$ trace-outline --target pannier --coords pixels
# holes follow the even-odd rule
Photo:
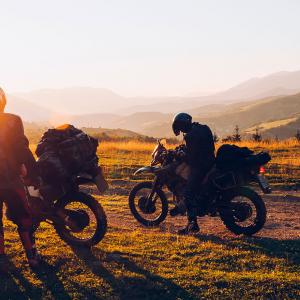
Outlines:
[[[238,170],[242,168],[254,166],[255,165],[260,166],[264,165],[270,161],[271,159],[270,155],[266,152],[261,152],[255,155],[253,151],[246,147],[240,147],[233,145],[225,144],[220,147],[217,153],[216,160],[216,165],[219,170],[227,171],[228,170]]]
[[[270,155],[266,152],[261,152],[255,155],[253,151],[246,147],[240,147],[233,145],[225,144],[219,148],[216,158],[216,171],[214,177],[212,181],[215,186],[220,189],[224,190],[232,188],[237,185],[242,185],[249,180],[248,173],[244,170],[250,169],[255,166],[259,167],[268,163],[271,159]]]
[[[271,156],[266,152],[261,152],[255,155],[250,156],[246,158],[246,164],[249,165],[256,165],[261,166],[266,164],[271,160]]]
[[[253,154],[253,151],[246,147],[239,147],[235,145],[225,144],[220,147],[217,152],[216,159],[216,165],[218,169],[223,170],[229,170],[238,169],[244,165],[245,161],[245,159]]]

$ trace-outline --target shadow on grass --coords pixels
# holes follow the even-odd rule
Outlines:
[[[10,272],[5,276],[1,276],[0,285],[0,299],[42,299],[45,297],[45,293],[49,293],[48,297],[52,299],[72,299],[69,295],[65,290],[63,284],[60,280],[56,274],[58,271],[58,267],[54,267],[43,261],[42,267],[38,270],[33,271],[38,279],[43,283],[44,287],[37,286],[26,279],[22,274],[20,269],[15,266],[12,262],[9,262],[9,268]]]
[[[63,284],[59,278],[58,278],[57,274],[59,267],[60,266],[55,266],[55,267],[48,264],[47,262],[43,261],[42,266],[40,269],[34,271],[34,272],[39,280],[43,283],[46,288],[51,294],[54,299],[72,299],[69,295],[65,289]]]
[[[167,279],[152,273],[139,266],[131,260],[123,256],[122,253],[117,252],[109,253],[104,253],[98,249],[91,250],[86,248],[73,248],[74,253],[79,257],[92,272],[95,275],[105,280],[111,287],[115,296],[121,299],[194,299],[194,297],[187,291],[173,282]],[[127,274],[123,274],[117,278],[114,275],[107,267],[104,267],[101,261],[102,257],[104,259],[105,263],[112,264],[112,269],[117,270],[122,270]]]
[[[291,240],[281,240],[269,238],[257,237],[242,237],[237,239],[233,239],[223,238],[217,236],[211,235],[198,235],[197,238],[201,241],[210,241],[216,244],[225,245],[232,248],[239,247],[239,249],[242,249],[264,254],[271,257],[278,258],[282,258],[287,259],[289,264],[296,265],[300,265],[300,239]]]
[[[0,286],[0,299],[16,299],[20,300],[25,299],[41,299],[43,295],[42,288],[36,287],[25,278],[20,271],[13,263],[9,261],[9,267],[10,273],[5,276],[1,275]]]

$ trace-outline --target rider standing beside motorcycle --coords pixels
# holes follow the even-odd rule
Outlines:
[[[28,141],[24,134],[23,124],[21,118],[15,115],[4,113],[6,102],[6,95],[0,87],[0,271],[4,273],[8,271],[8,266],[4,246],[4,235],[2,218],[3,212],[3,202],[5,202],[8,210],[9,217],[18,227],[18,232],[25,251],[30,267],[37,267],[40,262],[40,258],[34,244],[34,238],[32,232],[32,221],[21,176],[26,180],[36,184],[38,178],[35,160],[30,150]]]
[[[197,233],[200,230],[197,221],[197,215],[204,215],[205,213],[207,203],[205,203],[205,198],[203,194],[205,186],[203,183],[204,178],[211,169],[215,162],[215,148],[213,135],[209,127],[192,121],[192,117],[186,113],[179,113],[174,117],[172,126],[174,134],[177,136],[182,132],[183,133],[186,146],[186,155],[185,159],[190,167],[191,171],[188,181],[184,197],[187,210],[188,222],[187,226],[177,232],[181,234]]]

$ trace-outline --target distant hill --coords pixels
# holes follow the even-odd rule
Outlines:
[[[98,128],[94,128],[82,127],[81,129],[85,132],[91,135],[105,136],[109,138],[141,138],[145,136],[129,130],[121,129],[114,129]]]
[[[258,126],[268,136],[273,136],[284,137],[293,136],[295,129],[298,125],[297,121],[300,113],[300,92],[299,94],[281,97],[273,97],[252,101],[223,105],[210,105],[189,111],[194,116],[194,120],[207,124],[220,136],[225,136],[232,133],[235,125],[239,125],[240,129],[246,133],[250,134]],[[143,112],[125,116],[110,114],[95,114],[76,116],[61,116],[61,119],[57,118],[54,124],[71,123],[79,127],[98,127],[116,129],[122,128],[143,135],[158,137],[172,137],[171,122],[174,114],[167,114],[156,112]],[[20,103],[20,111],[14,110],[14,112],[22,115],[24,120],[27,120],[28,114],[34,111],[34,121],[44,124],[44,128],[52,125],[46,122],[42,122],[43,118],[48,118],[54,115],[51,111],[47,110],[38,106],[33,105],[26,101],[17,98],[12,100],[11,104]]]
[[[234,105],[232,111],[228,110],[227,112],[218,114],[213,117],[201,118],[202,122],[209,124],[222,135],[231,133],[235,125],[239,125],[242,131],[250,127],[263,123],[283,119],[291,118],[300,113],[300,93],[297,94],[289,96],[270,98],[263,99],[259,101],[251,102],[246,103],[235,108]]]
[[[280,139],[284,139],[288,138],[293,137],[295,136],[298,130],[300,130],[300,115],[299,117],[290,122],[288,122],[285,124],[274,127],[264,130],[262,130],[262,135],[267,138],[270,137],[277,137]]]
[[[25,121],[31,121],[54,125],[65,123],[71,123],[80,127],[97,127],[116,129],[120,128],[150,136],[159,137],[163,136],[172,137],[171,122],[175,111],[186,111],[191,113],[196,121],[207,124],[221,136],[231,134],[235,125],[239,125],[242,131],[249,132],[256,126],[261,126],[266,133],[272,134],[279,126],[283,132],[283,127],[291,123],[300,111],[300,94],[294,92],[300,90],[300,71],[295,72],[282,72],[259,78],[251,79],[223,92],[211,96],[183,98],[179,97],[155,98],[126,98],[106,89],[78,88],[41,90],[23,94],[9,95],[9,105],[8,110],[21,115]],[[108,111],[117,111],[120,113],[113,113]],[[60,111],[59,115],[54,111]],[[281,93],[287,94],[282,97]]]
[[[237,103],[259,99],[277,96],[291,95],[300,92],[300,71],[296,71],[290,72],[284,71],[261,77],[253,78],[239,84],[227,90],[217,93],[205,96],[197,96],[192,93],[185,97],[169,98],[159,99],[161,100],[155,99],[155,104],[140,105],[125,109],[126,113],[134,112],[157,111],[165,113],[172,113],[187,110],[199,110],[203,108],[203,106],[220,105]],[[142,103],[148,101],[139,101]]]
[[[206,107],[206,111],[191,111],[195,120],[208,125],[220,136],[224,136],[232,134],[235,126],[239,125],[241,131],[247,131],[251,127],[261,126],[266,123],[271,123],[271,128],[270,126],[264,129],[268,136],[289,137],[294,135],[295,129],[298,125],[297,121],[300,114],[300,92],[299,94],[281,97],[274,97],[253,101],[233,104],[225,106],[221,109],[218,105],[213,111],[209,112],[209,107]],[[165,122],[159,122],[151,127],[146,128],[143,132],[146,134],[156,136],[160,133],[164,136],[172,136],[171,123],[172,117],[167,114]],[[279,120],[285,120],[285,122],[279,122]]]
[[[6,110],[8,112],[16,114],[22,116],[23,120],[37,122],[44,122],[53,118],[55,114],[50,110],[49,110],[42,106],[33,103],[27,100],[10,95],[7,95],[8,100],[8,104]]]
[[[36,90],[26,93],[17,93],[15,96],[28,100],[35,104],[43,106],[48,109],[69,115],[74,114],[87,114],[96,112],[99,113],[106,113],[111,112],[121,107],[126,107],[131,104],[123,97],[107,89],[84,87],[71,87],[73,88],[53,89],[46,89]]]
[[[194,94],[181,97],[125,97],[107,89],[86,87],[76,87],[60,89],[48,89],[36,90],[31,92],[13,94],[17,97],[31,102],[48,110],[58,112],[63,115],[76,115],[105,113],[121,115],[127,115],[139,112],[158,112],[168,114],[180,111],[195,109],[214,104],[221,105],[253,100],[267,97],[289,95],[300,92],[300,70],[293,72],[281,72],[258,78],[254,78],[241,83],[227,90],[207,96],[190,96]]]
[[[249,137],[254,133],[257,128],[261,134],[262,134],[263,138],[274,138],[276,137],[280,139],[286,139],[295,136],[298,130],[300,130],[300,114],[297,116],[289,118],[273,121],[257,124],[257,125],[247,129],[243,132]]]
[[[101,114],[85,115],[81,116],[75,116],[71,117],[70,122],[77,126],[81,126],[96,127],[100,126],[104,128],[109,128],[116,129],[121,128],[138,132],[141,134],[146,134],[151,133],[153,127],[159,124],[163,124],[168,121],[172,118],[172,114],[164,114],[156,112],[142,112],[140,113],[135,113],[131,115],[126,116],[122,116]]]
[[[300,71],[296,71],[290,72],[284,71],[261,77],[253,78],[235,86],[223,92],[210,96],[215,101],[222,100],[226,102],[233,102],[245,100],[251,100],[268,97],[275,96],[289,95],[294,94],[300,91]]]
[[[85,132],[92,136],[101,140],[121,140],[134,139],[144,141],[155,141],[155,139],[150,139],[152,138],[129,130],[121,129],[94,128],[92,127],[82,127],[81,129]],[[31,143],[38,143],[40,140],[44,132],[46,132],[52,126],[44,124],[44,125],[36,123],[28,122],[24,122],[24,127],[26,136],[28,137]]]
[[[237,124],[243,131],[262,123],[291,118],[295,117],[300,111],[300,93],[295,95],[280,97],[273,97],[252,101],[223,105],[208,105],[198,109],[188,111],[194,116],[194,120],[210,125],[213,130],[217,132],[220,136],[230,135]],[[119,116],[113,115],[111,118],[101,114],[94,114],[91,119],[89,116],[73,116],[71,122],[78,126],[84,126],[85,120],[95,125],[107,128],[122,128],[134,131],[145,135],[158,137],[165,136],[169,137],[173,136],[171,125],[173,114],[165,114],[157,112],[144,112],[142,113],[137,113],[127,116]]]

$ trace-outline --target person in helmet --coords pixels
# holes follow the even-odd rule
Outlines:
[[[215,148],[213,135],[209,127],[192,121],[192,116],[186,113],[180,113],[174,116],[172,127],[174,133],[177,137],[181,132],[183,133],[186,146],[186,155],[185,159],[191,169],[190,177],[188,181],[185,193],[185,202],[187,210],[188,222],[187,226],[178,232],[180,234],[186,234],[198,232],[199,228],[197,221],[197,216],[199,213],[199,207],[202,208],[202,214],[205,214],[205,205],[206,207],[205,198],[200,196],[204,189],[203,180],[207,174],[211,169],[215,162]]]
[[[0,87],[0,272],[4,273],[8,271],[7,259],[5,255],[4,242],[4,235],[2,218],[3,214],[3,201],[6,204],[8,217],[18,226],[18,232],[27,256],[29,264],[32,268],[38,266],[40,259],[34,244],[34,238],[32,234],[32,221],[22,178],[32,183],[36,182],[38,177],[35,160],[29,148],[29,143],[24,134],[23,124],[21,118],[15,115],[6,113],[4,111],[6,104],[6,97],[4,92]]]

